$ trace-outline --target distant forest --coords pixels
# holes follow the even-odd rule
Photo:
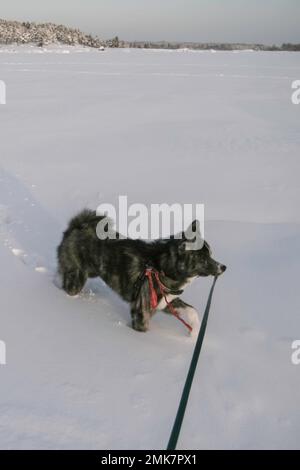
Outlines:
[[[132,41],[134,42],[119,41],[122,48],[123,47],[139,48],[170,49],[181,49],[204,50],[212,50],[210,49],[227,51],[236,50],[250,50],[273,51],[300,51],[300,44],[284,43],[280,46],[275,45],[271,45],[244,43],[215,43],[181,42],[174,42],[160,41],[156,42],[146,41]]]
[[[77,29],[51,23],[42,23],[11,21],[0,19],[0,44],[24,44],[33,43],[41,47],[50,44],[79,45],[96,48],[109,47],[120,47],[166,49],[219,50],[245,50],[249,49],[253,50],[270,51],[300,51],[300,44],[285,43],[280,46],[276,45],[272,45],[236,43],[212,43],[153,41],[129,41],[119,40],[118,35],[111,39],[103,40],[96,36],[90,34],[86,34]]]

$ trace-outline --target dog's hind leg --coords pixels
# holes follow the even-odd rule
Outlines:
[[[78,294],[82,289],[85,283],[87,278],[85,274],[81,271],[77,269],[74,269],[76,270],[64,272],[62,275],[63,288],[68,294],[72,296]]]
[[[195,308],[188,304],[178,297],[171,302],[170,302],[173,308],[179,313],[180,317],[184,320],[189,324],[190,324],[193,330],[193,334],[197,333],[199,329],[200,325],[200,323],[198,313]],[[165,312],[170,314],[171,313],[167,306],[162,310]]]

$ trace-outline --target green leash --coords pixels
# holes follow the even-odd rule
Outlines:
[[[168,444],[167,450],[175,450],[180,432],[191,388],[198,360],[200,354],[203,341],[205,334],[208,318],[212,297],[217,277],[215,277],[208,297],[207,303],[201,325],[191,362],[182,394],[177,413]]]

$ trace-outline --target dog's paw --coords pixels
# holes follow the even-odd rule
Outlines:
[[[133,317],[132,322],[132,328],[137,331],[141,332],[145,332],[148,331],[149,327],[149,319],[147,318]]]
[[[192,331],[188,333],[191,335],[190,336],[194,337],[198,334],[200,327],[200,322],[199,318],[198,313],[195,309],[191,307],[186,307],[188,308],[182,308],[178,309],[178,312],[181,318],[192,327]]]
[[[148,331],[148,327],[147,327],[143,325],[132,324],[132,328],[136,331],[141,332],[146,332]]]
[[[140,322],[132,321],[132,328],[137,331],[142,332],[144,332],[148,331],[149,327],[149,323],[147,324],[144,322]]]

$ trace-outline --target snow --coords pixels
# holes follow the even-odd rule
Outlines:
[[[55,250],[69,217],[85,206],[96,207],[101,202],[117,203],[117,195],[128,195],[129,202],[205,203],[206,238],[212,244],[214,257],[229,267],[217,283],[207,331],[180,438],[179,448],[299,448],[300,414],[298,403],[300,367],[291,363],[292,342],[300,337],[298,279],[300,239],[300,190],[299,179],[300,107],[291,103],[291,81],[300,78],[300,54],[284,52],[216,52],[133,50],[98,50],[49,46],[42,50],[30,46],[16,47],[0,48],[0,77],[7,85],[7,104],[0,107],[1,156],[0,175],[0,229],[1,283],[0,340],[6,343],[6,365],[0,365],[0,448],[35,448],[162,449],[167,444],[194,345],[180,322],[162,313],[156,315],[147,334],[138,333],[129,328],[129,308],[99,280],[89,281],[81,294],[75,298],[69,297],[52,283],[55,270]],[[194,281],[182,297],[202,314],[212,279]]]

